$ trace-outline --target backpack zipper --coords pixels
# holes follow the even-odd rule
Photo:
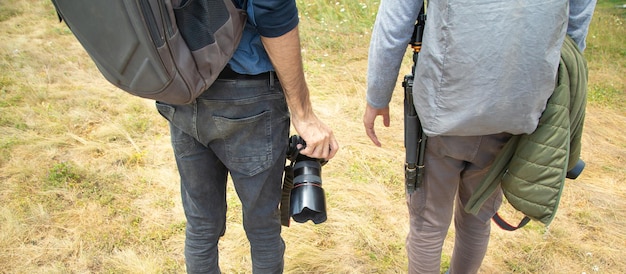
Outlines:
[[[174,34],[174,30],[172,22],[170,15],[169,10],[167,6],[163,0],[159,0],[158,3],[165,22],[164,22],[167,33],[167,39],[171,38]]]
[[[165,44],[165,39],[160,31],[156,22],[156,19],[152,11],[152,9],[148,0],[140,0],[139,5],[142,13],[147,23],[147,26],[150,32],[150,35],[152,39],[154,44],[159,47]]]

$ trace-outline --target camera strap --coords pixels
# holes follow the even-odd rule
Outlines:
[[[282,188],[282,193],[280,205],[281,219],[281,224],[284,226],[289,227],[290,221],[290,201],[291,191],[293,188],[294,173],[293,170],[293,161],[290,165],[286,165],[284,169],[284,176]]]

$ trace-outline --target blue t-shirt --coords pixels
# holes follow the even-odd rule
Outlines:
[[[261,36],[268,37],[278,37],[290,31],[298,25],[298,11],[294,0],[247,0],[247,7],[248,19],[238,48],[229,62],[231,69],[237,73],[254,75],[274,70],[269,58],[265,50],[261,41]],[[241,7],[246,0],[237,0],[237,4]]]

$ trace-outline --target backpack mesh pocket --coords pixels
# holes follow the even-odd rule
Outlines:
[[[182,36],[191,51],[197,50],[211,44],[215,43],[215,39],[214,35],[216,31],[228,21],[230,17],[224,2],[221,0],[189,0],[182,3],[180,7],[173,9],[176,17],[177,25]]]

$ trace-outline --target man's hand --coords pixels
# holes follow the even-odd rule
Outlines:
[[[381,145],[380,141],[379,141],[374,128],[375,124],[375,120],[377,116],[383,116],[383,124],[386,128],[390,126],[389,106],[379,109],[375,109],[367,103],[363,119],[363,123],[365,128],[365,132],[375,145],[380,147]]]
[[[310,117],[305,120],[301,120],[294,116],[292,120],[294,127],[298,133],[306,143],[306,147],[299,152],[302,154],[313,158],[329,160],[334,157],[339,148],[339,146],[331,129],[327,126],[312,113],[312,117]]]
[[[285,94],[286,100],[290,110],[292,123],[295,129],[300,136],[306,143],[306,148],[300,151],[301,154],[314,158],[328,160],[334,157],[339,148],[339,146],[331,129],[322,122],[314,113],[310,100],[308,87],[306,83],[303,70],[298,27],[279,37],[261,37],[264,46],[277,73]]]

